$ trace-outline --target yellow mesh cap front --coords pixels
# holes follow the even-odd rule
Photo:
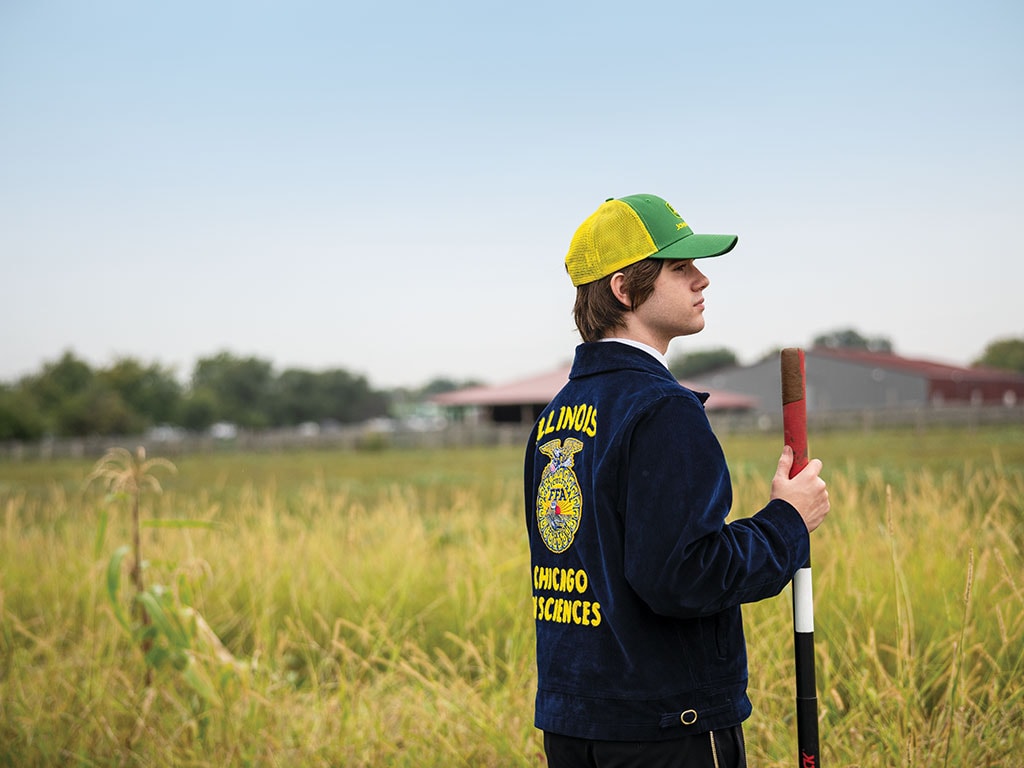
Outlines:
[[[613,199],[605,202],[577,228],[565,260],[566,269],[574,286],[579,286],[599,279],[646,258],[657,252],[658,248],[640,217],[632,207],[622,201]]]

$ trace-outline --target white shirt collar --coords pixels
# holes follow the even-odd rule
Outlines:
[[[641,350],[651,355],[663,365],[667,370],[669,367],[666,357],[658,350],[644,343],[632,339],[616,337],[608,337],[598,340],[602,342],[616,342],[631,346]]]

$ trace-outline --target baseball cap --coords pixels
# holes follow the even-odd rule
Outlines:
[[[697,259],[721,255],[731,250],[739,238],[735,235],[696,234],[668,202],[654,195],[639,194],[620,198],[609,198],[576,230],[565,261],[566,269],[575,287],[600,279],[645,258],[672,259]]]

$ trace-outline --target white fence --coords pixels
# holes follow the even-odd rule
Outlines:
[[[142,444],[150,456],[171,456],[228,451],[358,450],[471,448],[475,447],[524,445],[532,426],[520,424],[451,424],[441,429],[425,430],[394,427],[386,430],[357,426],[339,428],[313,434],[297,429],[250,432],[240,431],[230,439],[195,434],[179,433],[170,438],[135,436],[46,439],[31,443],[9,442],[0,444],[0,462],[100,457],[109,447],[119,446],[132,449]],[[970,429],[999,425],[1021,427],[1024,440],[1024,406],[974,406],[808,413],[808,426],[811,431],[912,429],[920,433],[939,427]],[[755,432],[782,432],[781,415],[713,414],[709,415],[714,429],[721,434]]]

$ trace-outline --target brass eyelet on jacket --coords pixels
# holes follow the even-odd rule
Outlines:
[[[697,720],[698,716],[696,711],[692,709],[684,710],[680,715],[680,722],[684,725],[688,726],[694,724]]]

